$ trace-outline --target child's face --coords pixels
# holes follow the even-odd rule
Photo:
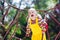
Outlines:
[[[33,10],[29,10],[28,13],[29,17],[33,20],[35,20],[36,16],[36,12]]]

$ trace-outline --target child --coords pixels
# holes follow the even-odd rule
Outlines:
[[[34,8],[32,8],[28,10],[28,15],[29,17],[28,17],[28,24],[26,28],[28,29],[26,30],[26,36],[28,36],[28,37],[31,36],[29,35],[31,32],[32,31],[32,37],[31,37],[31,40],[46,40],[45,33],[46,32],[46,27],[45,26],[46,25],[46,22],[45,21],[42,21],[42,17],[41,17],[42,16],[37,13],[37,11]],[[45,23],[44,23],[45,22]],[[44,25],[45,24],[45,25]]]

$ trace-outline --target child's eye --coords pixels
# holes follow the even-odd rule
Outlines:
[[[32,13],[33,13],[33,12],[32,11]]]

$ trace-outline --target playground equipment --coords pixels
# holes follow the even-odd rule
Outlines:
[[[7,31],[6,29],[6,34],[4,35],[4,39],[5,39],[11,28],[13,24],[16,24],[18,20],[18,18],[20,14],[19,12],[21,11],[25,11],[23,10],[18,9],[20,8],[16,8],[16,7],[9,4],[8,6],[9,6],[7,9],[5,14],[3,15],[1,21],[7,14],[8,16],[8,12],[10,7],[14,8],[18,10],[18,12],[14,20],[12,20],[9,24],[10,29],[9,27]],[[60,26],[60,23],[56,20],[58,19],[54,19],[56,18],[52,15],[52,13],[47,11],[51,10],[55,10],[55,8],[50,8],[52,9],[44,10],[37,10],[37,11],[45,13],[45,11],[48,15],[49,13],[49,15],[54,21],[55,22]],[[60,31],[55,39],[56,40],[57,40],[58,37],[60,33]],[[47,40],[50,40],[50,37],[48,36],[50,36],[48,32],[47,31],[48,37],[49,39]],[[6,27],[2,24],[1,25],[3,28]],[[4,9],[2,8],[0,7],[0,9]],[[27,10],[26,8],[25,10]],[[11,38],[13,37],[9,37]],[[8,39],[10,40],[12,39]],[[16,20],[17,20],[17,21],[16,22]],[[13,35],[13,34],[12,33],[12,35]]]

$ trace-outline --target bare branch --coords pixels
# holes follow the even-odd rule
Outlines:
[[[56,18],[55,20],[55,17],[50,14],[49,14],[52,19],[59,25],[60,25],[59,20],[58,22]]]
[[[9,40],[12,40],[12,35],[13,37],[18,27],[18,23],[16,23],[16,27],[13,34],[10,36]]]
[[[9,32],[12,26],[13,25],[17,22],[18,16],[19,18],[20,13],[18,12],[14,20],[13,20],[9,23],[9,27],[4,37],[5,40],[5,38]]]
[[[55,40],[57,40],[58,36],[59,38],[60,32],[59,30],[59,33],[56,35]]]

